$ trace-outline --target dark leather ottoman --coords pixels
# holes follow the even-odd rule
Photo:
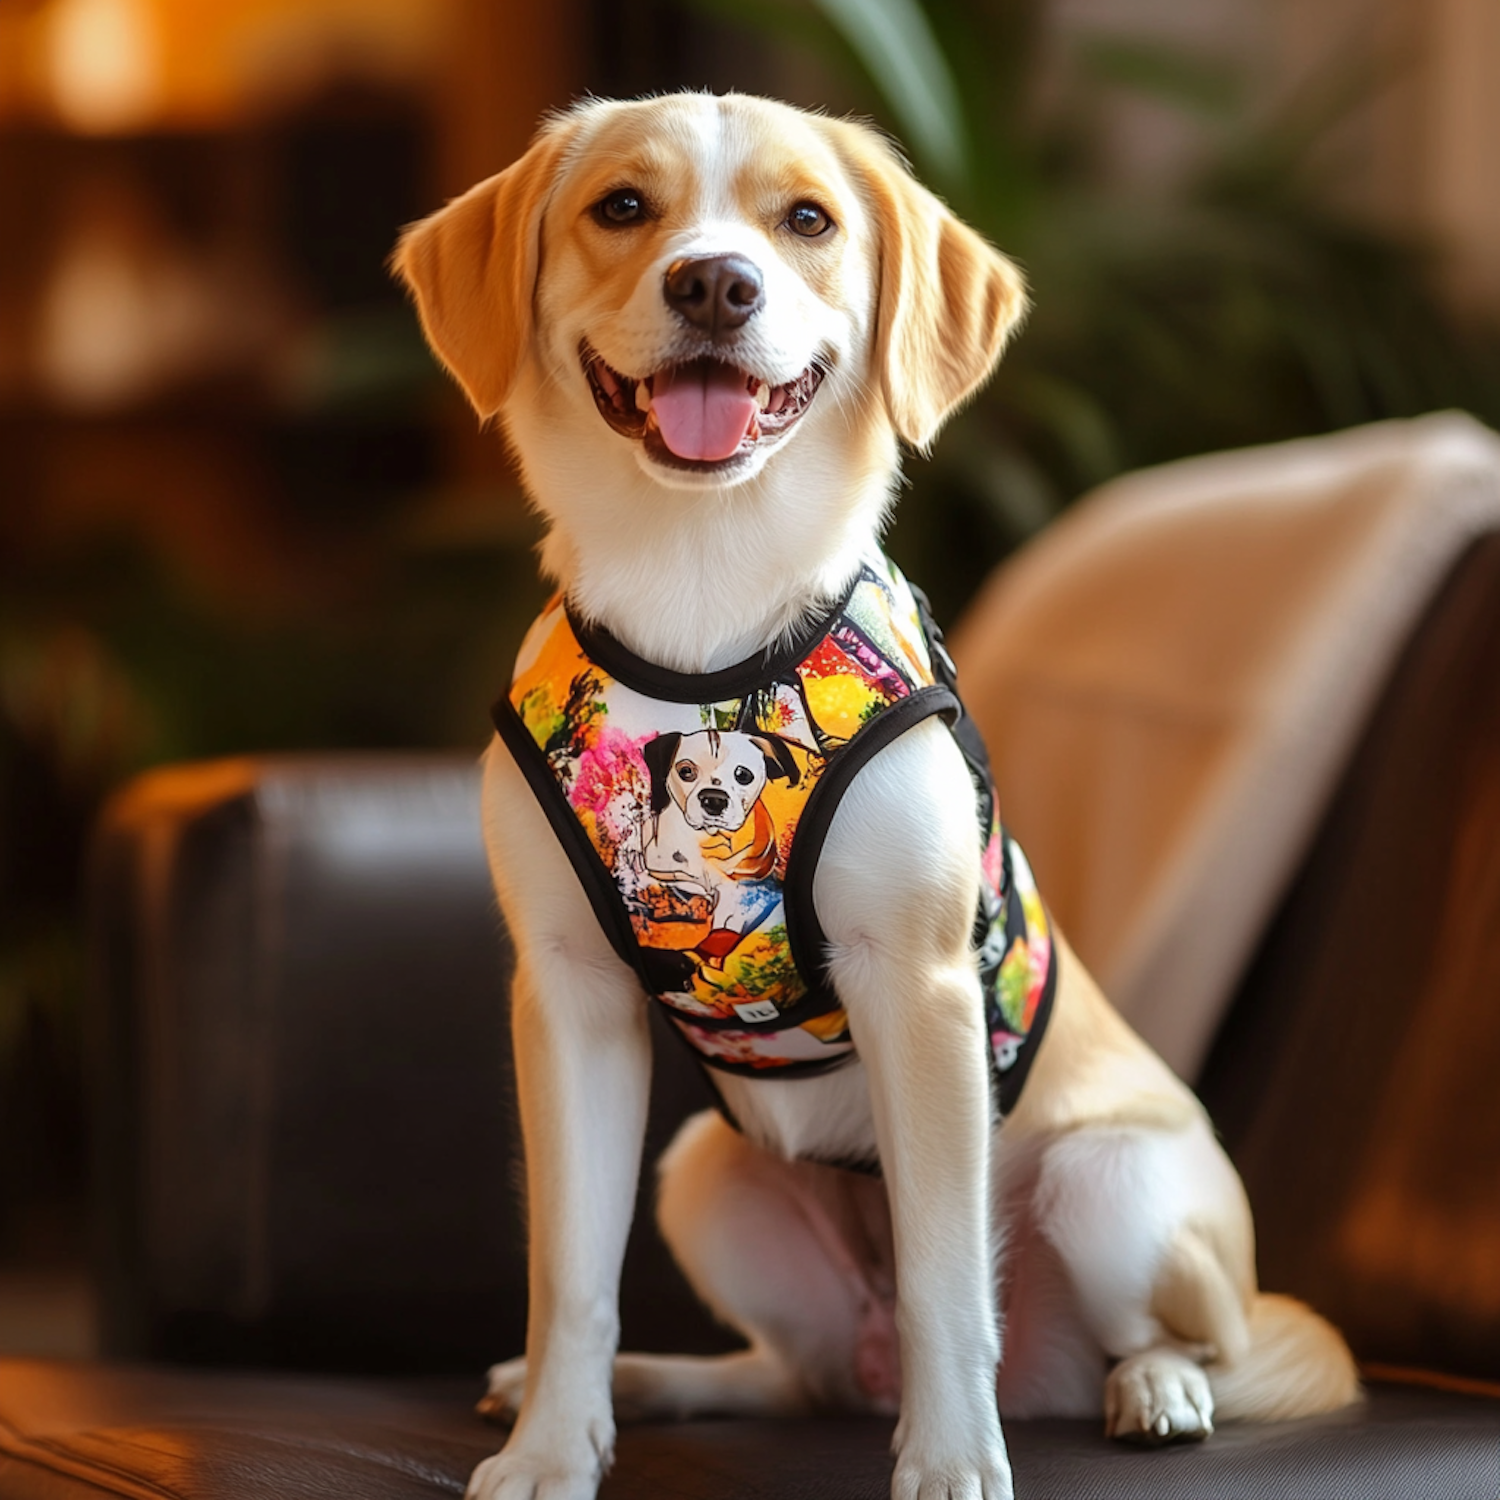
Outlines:
[[[175,1371],[153,1368],[0,1362],[0,1494],[7,1500],[62,1500],[94,1494],[142,1500],[291,1500],[425,1500],[462,1493],[472,1467],[496,1447],[498,1432],[469,1412],[474,1383],[407,1384]],[[1500,1402],[1409,1388],[1376,1387],[1363,1407],[1325,1418],[1258,1428],[1226,1428],[1202,1446],[1126,1451],[1102,1438],[1096,1423],[1072,1421],[1011,1422],[1006,1428],[1019,1496],[1034,1500],[1337,1500],[1363,1495],[1395,1499],[1493,1500],[1500,1491]],[[620,1431],[616,1466],[600,1494],[611,1500],[888,1500],[890,1422],[825,1420],[802,1422],[714,1422],[628,1427]]]

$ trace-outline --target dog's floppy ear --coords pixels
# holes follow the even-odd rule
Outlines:
[[[768,776],[773,779],[787,779],[790,786],[798,784],[800,774],[787,741],[774,733],[763,732],[752,734],[751,738],[765,756]]]
[[[650,807],[653,814],[659,814],[667,808],[670,798],[667,782],[682,736],[676,732],[661,732],[642,747],[642,754],[650,776]]]
[[[545,125],[526,154],[503,172],[484,180],[437,212],[405,229],[390,262],[393,270],[412,292],[428,343],[484,420],[494,416],[505,400],[533,330],[532,303],[540,260],[542,219],[560,160],[577,127],[573,117],[561,117]]]
[[[1027,306],[1023,277],[1016,267],[910,176],[892,148],[872,130],[845,122],[829,122],[837,127],[841,153],[863,187],[878,237],[878,298],[873,365],[893,427],[900,437],[920,450],[928,447],[949,415],[987,379]]]

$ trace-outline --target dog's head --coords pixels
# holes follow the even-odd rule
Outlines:
[[[643,750],[651,781],[652,812],[664,812],[670,800],[678,805],[691,829],[732,832],[743,826],[769,778],[785,778],[794,786],[800,775],[785,739],[773,734],[705,730],[686,735],[664,733],[647,742]]]
[[[1016,269],[913,180],[887,143],[871,130],[752,97],[684,94],[633,103],[589,102],[548,121],[523,159],[405,232],[393,263],[414,294],[427,338],[484,418],[500,414],[532,482],[560,471],[606,485],[623,463],[674,489],[737,486],[777,463],[795,436],[820,427],[840,463],[876,448],[866,468],[894,469],[894,435],[925,448],[949,413],[987,378],[1025,304]]]

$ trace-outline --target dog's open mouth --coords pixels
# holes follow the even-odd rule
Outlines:
[[[581,351],[582,363],[598,408],[613,429],[626,437],[642,440],[653,459],[674,467],[707,470],[726,466],[754,450],[757,444],[780,438],[804,413],[822,381],[823,371],[814,364],[785,384],[773,385],[737,367],[705,357],[636,378],[619,373],[585,346]]]

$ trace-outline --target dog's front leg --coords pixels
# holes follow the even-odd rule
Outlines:
[[[903,1387],[893,1498],[902,1500],[1009,1500],[1013,1488],[996,1406],[995,1385],[1000,1349],[995,1303],[988,1160],[989,1107],[983,1070],[983,1032],[979,1026],[924,1026],[896,1015],[909,1001],[916,1012],[930,1004],[950,1018],[980,1010],[978,984],[965,961],[919,972],[871,956],[868,991],[850,1005],[855,1041],[870,1077],[880,1154],[891,1205],[897,1276],[897,1319]]]
[[[945,728],[929,723],[898,740],[857,777],[836,816],[816,879],[814,900],[832,945],[831,969],[869,1078],[879,1151],[890,1199],[897,1273],[897,1313],[903,1386],[893,1500],[1011,1500],[1012,1482],[994,1394],[999,1348],[990,1191],[991,1112],[982,1003],[970,938],[979,874],[973,803],[962,763]]]
[[[529,1298],[526,1395],[514,1431],[502,1452],[478,1466],[469,1484],[469,1500],[591,1500],[613,1453],[611,1371],[618,1340],[618,1281],[638,1180],[650,1077],[650,1047],[645,1007],[633,977],[611,954],[582,959],[575,941],[571,951],[550,942],[522,957],[513,993],[513,1027],[529,1209]]]

